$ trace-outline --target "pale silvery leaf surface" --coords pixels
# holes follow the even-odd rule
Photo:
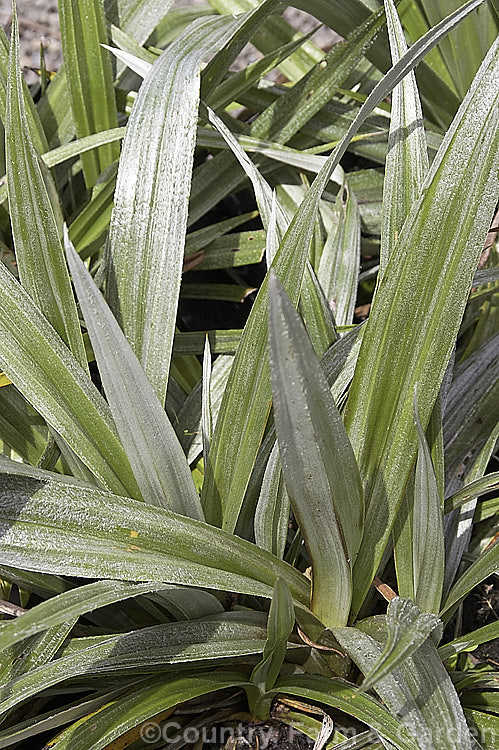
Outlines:
[[[203,487],[204,511],[212,514],[209,520],[231,530],[235,528],[251,472],[268,416],[270,393],[269,373],[264,354],[267,333],[266,320],[267,280],[264,280],[250,315],[234,361],[212,441],[210,463],[207,470]],[[314,226],[318,201],[352,138],[376,107],[391,90],[461,19],[481,4],[482,0],[472,0],[418,41],[379,82],[368,97],[340,143],[325,163],[294,217],[274,259],[273,268],[293,300],[297,302],[302,281],[306,257]],[[241,415],[239,420],[233,420],[233,414]]]
[[[383,188],[383,214],[381,230],[380,267],[378,279],[382,278],[390,253],[395,246],[398,236],[407,215],[420,190],[429,168],[428,153],[421,105],[414,71],[411,71],[392,92],[390,130]],[[408,50],[403,30],[393,0],[385,0],[385,5],[392,60],[394,64]]]
[[[356,555],[362,534],[363,514],[362,489],[357,465],[342,421],[303,325],[291,302],[275,277],[271,276],[269,283],[269,354],[273,393],[274,415],[284,475],[294,514],[306,541],[312,559],[313,575],[312,611],[329,627],[346,624],[351,598],[350,569]]]
[[[145,501],[201,520],[203,515],[198,494],[182,449],[174,430],[164,410],[147,377],[101,293],[71,244],[66,232],[65,240],[68,260],[80,304],[97,361],[103,384],[117,430]]]
[[[140,492],[124,450],[119,440],[109,407],[91,380],[21,285],[1,262],[0,267],[0,288],[2,292],[3,315],[0,320],[0,363],[16,387],[88,467],[103,486],[120,493],[140,498]]]
[[[358,610],[382,555],[414,461],[417,439],[412,413],[412,400],[415,384],[419,383],[419,408],[422,426],[426,427],[451,354],[497,196],[497,171],[499,167],[499,75],[499,45],[497,41],[487,56],[472,86],[443,141],[418,200],[413,204],[374,299],[347,405],[345,420],[358,460],[365,487],[367,508],[364,544],[354,572],[357,593],[354,608]],[[480,140],[475,137],[477,126],[481,132]]]
[[[68,344],[82,368],[88,368],[74,299],[66,266],[61,238],[61,227],[57,223],[56,212],[60,211],[59,206],[52,203],[51,195],[56,195],[52,177],[41,162],[32,141],[25,103],[19,59],[19,43],[17,17],[14,8],[7,95],[5,155],[6,159],[10,214],[19,276],[24,287],[63,340]],[[54,203],[59,200],[57,195]]]
[[[203,19],[193,25],[161,55],[144,79],[128,123],[121,156],[107,248],[107,293],[110,304],[160,401],[164,403],[170,363],[184,251],[189,192],[195,143],[200,81],[200,63],[205,56],[223,45],[240,25],[241,19],[222,17]]]

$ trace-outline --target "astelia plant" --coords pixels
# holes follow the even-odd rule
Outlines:
[[[463,621],[463,607],[482,582],[499,572],[497,473],[490,469],[499,433],[498,233],[499,115],[499,9],[495,1],[441,2],[360,0],[296,3],[346,39],[325,52],[289,26],[277,0],[210,0],[210,6],[180,9],[148,0],[59,0],[64,65],[52,79],[28,89],[21,76],[15,7],[10,42],[0,37],[0,114],[5,130],[1,202],[0,426],[0,573],[5,617],[0,626],[0,746],[85,750],[105,748],[188,747],[196,729],[246,718],[277,718],[316,738],[316,747],[416,750],[494,749],[499,741],[498,675],[493,661],[479,661],[468,653],[499,637],[498,617],[481,627]],[[202,330],[207,301],[189,331],[185,305],[194,298],[222,304],[226,328]],[[263,56],[236,73],[230,68],[250,39]],[[233,312],[250,295],[253,301],[243,329],[231,324]],[[277,67],[281,83],[265,78]]]

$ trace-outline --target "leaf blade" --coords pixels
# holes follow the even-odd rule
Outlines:
[[[380,256],[380,268],[378,279],[382,277],[388,261],[389,254],[395,245],[402,226],[411,207],[418,195],[429,168],[429,162],[421,107],[415,75],[412,70],[392,92],[392,103],[388,149],[385,168],[385,178],[383,188],[383,209]],[[394,64],[407,50],[404,33],[393,0],[385,0],[385,5],[392,60]]]
[[[351,561],[355,560],[362,534],[363,516],[363,502],[360,476],[346,432],[315,354],[294,307],[275,277],[271,275],[269,283],[269,325],[270,367],[273,391],[274,415],[284,475],[294,514],[305,539],[312,559],[313,583],[312,611],[329,627],[347,623],[351,599]],[[334,600],[334,612],[331,605]]]
[[[274,586],[267,624],[267,638],[264,649],[262,659],[253,670],[250,680],[261,689],[262,694],[273,687],[281,669],[285,656],[288,639],[294,629],[295,617],[292,599],[288,588],[283,580],[278,578]]]
[[[445,549],[443,519],[441,500],[429,447],[419,417],[415,392],[414,399],[414,412],[418,437],[418,454],[415,472],[413,516],[413,564],[415,603],[424,612],[438,613],[440,609],[444,579],[445,557]]]
[[[303,606],[308,602],[309,584],[303,575],[271,554],[242,539],[202,522],[102,490],[77,486],[59,481],[12,475],[0,477],[2,490],[0,510],[2,524],[8,529],[0,541],[0,558],[5,565],[43,572],[63,571],[67,575],[128,581],[160,581],[190,586],[243,591],[257,595],[269,596],[278,575],[286,581],[295,601]],[[32,534],[33,522],[38,525],[37,534]]]
[[[378,681],[390,673],[416,650],[439,624],[438,618],[434,615],[422,613],[419,609],[411,600],[396,597],[389,602],[386,618],[386,625],[388,633],[387,643],[377,662],[371,668],[366,675],[361,687],[366,691]]]
[[[408,217],[373,303],[347,405],[346,425],[357,455],[366,490],[367,509],[365,544],[353,575],[357,592],[354,610],[358,610],[380,559],[407,481],[415,454],[416,436],[412,421],[412,396],[416,381],[420,383],[420,415],[424,427],[427,423],[449,359],[481,249],[481,237],[487,232],[495,198],[494,179],[497,135],[495,97],[499,96],[499,86],[490,91],[491,80],[497,81],[499,45],[495,42],[443,142],[421,194]],[[481,141],[470,143],[466,134],[475,127],[475,116],[487,122]],[[485,89],[492,98],[492,106],[477,114],[477,102],[482,104]],[[424,279],[419,285],[412,285],[413,278]],[[412,252],[405,253],[409,239]]]
[[[312,675],[298,675],[288,678],[281,678],[276,685],[280,692],[305,698],[310,701],[331,706],[361,721],[377,731],[384,738],[390,741],[400,750],[420,750],[419,746],[406,728],[373,698],[358,691],[350,683],[339,680]]]
[[[31,139],[21,82],[17,17],[14,7],[9,67],[6,126],[6,162],[10,213],[17,260],[21,282],[40,309],[69,346],[82,367],[88,368],[76,307],[62,250],[60,232],[46,185],[53,181],[49,172],[43,173],[39,157]],[[52,183],[52,190],[55,195],[55,187]]]
[[[360,261],[361,222],[357,200],[346,179],[339,191],[335,204],[335,210],[337,223],[333,228],[327,238],[319,264],[318,277],[338,325],[350,325],[353,320],[356,299]]]
[[[454,750],[456,744],[464,750],[472,750],[472,741],[459,698],[450,678],[441,661],[431,638],[427,638],[412,655],[398,665],[391,674],[385,676],[377,682],[375,689],[389,711],[413,736],[420,750]],[[336,636],[346,651],[365,674],[372,668],[382,652],[386,634],[383,617],[376,617],[363,621],[362,629],[352,628],[336,630]]]
[[[191,27],[162,54],[144,80],[129,120],[123,144],[108,240],[107,290],[110,304],[160,400],[164,404],[172,348],[187,226],[188,195],[192,169],[199,98],[200,63],[204,56],[223,44],[238,27],[242,20],[224,18],[204,18]]]
[[[5,687],[0,702],[0,712],[4,712],[50,686],[57,685],[67,678],[90,674],[95,676],[108,671],[133,670],[132,674],[153,670],[162,671],[169,668],[177,670],[188,669],[190,664],[229,659],[262,652],[265,645],[265,630],[260,627],[231,621],[197,621],[165,624],[102,638],[88,646],[63,655],[49,663],[10,681]]]
[[[68,261],[75,286],[116,428],[129,460],[142,495],[146,501],[201,520],[203,515],[199,498],[185,456],[172,426],[151,385],[112,313],[70,241],[66,229],[65,238]]]
[[[157,590],[162,585],[153,583],[138,584],[103,580],[73,589],[51,598],[26,611],[22,616],[9,622],[7,627],[2,630],[0,636],[0,651],[5,649],[18,642],[46,630],[60,625],[71,618],[75,618],[94,609],[131,597]]]
[[[117,120],[111,62],[108,54],[100,45],[108,41],[103,0],[61,0],[58,6],[64,62],[68,72],[66,80],[70,98],[72,112],[77,134],[80,138],[100,131],[117,127]],[[119,156],[119,146],[115,143],[101,146],[97,150],[82,155],[82,163],[87,187],[92,187],[100,173]]]
[[[249,317],[232,369],[211,445],[211,460],[205,478],[203,492],[209,499],[213,523],[224,523],[225,528],[235,528],[247,485],[268,416],[270,395],[269,373],[264,352],[266,341],[266,307],[267,278],[262,285]],[[324,164],[293,219],[273,262],[273,267],[289,295],[297,304],[308,249],[314,225],[317,203],[352,138],[370,114],[389,92],[456,23],[481,4],[482,0],[471,0],[464,7],[445,20],[435,29],[416,43],[379,82],[368,97],[340,143]],[[232,414],[242,415],[240,420],[233,420]],[[237,381],[238,388],[231,386]]]
[[[105,486],[125,494],[140,497],[140,493],[123,449],[118,439],[109,408],[103,398],[53,329],[26,292],[5,267],[0,263],[0,287],[2,294],[3,314],[0,319],[0,360],[5,371],[18,389],[43,417],[48,424],[55,429]]]

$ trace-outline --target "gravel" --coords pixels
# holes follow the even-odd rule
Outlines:
[[[21,42],[21,63],[24,68],[39,68],[40,56],[40,43],[44,47],[47,70],[57,70],[62,60],[56,0],[16,0]],[[11,20],[11,0],[0,0],[0,21],[4,29],[9,35]],[[27,72],[27,79],[30,83],[36,80],[36,74]]]

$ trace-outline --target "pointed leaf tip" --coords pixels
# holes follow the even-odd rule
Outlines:
[[[351,600],[351,564],[356,556],[362,533],[363,517],[362,489],[357,464],[340,415],[332,397],[323,371],[297,311],[279,281],[269,274],[269,354],[275,421],[284,477],[294,513],[304,537],[312,560],[313,578],[312,610],[326,626],[335,627],[346,624]]]

